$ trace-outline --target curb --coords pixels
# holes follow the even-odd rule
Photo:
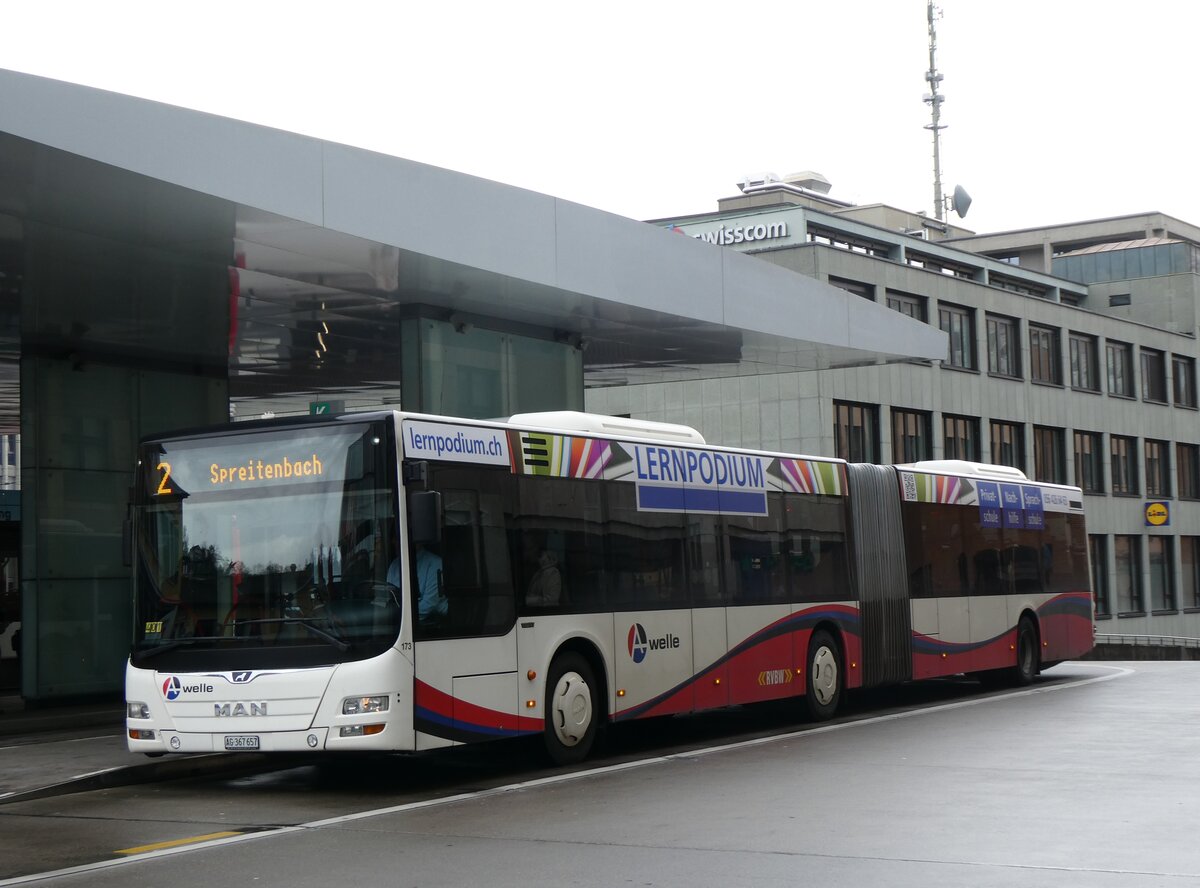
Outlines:
[[[91,711],[76,711],[66,712],[50,710],[40,711],[20,710],[8,713],[0,713],[0,737],[11,737],[42,734],[55,731],[95,727],[112,727],[115,736],[119,736],[124,726],[124,713],[108,709]]]
[[[89,775],[35,789],[16,792],[0,798],[0,807],[16,803],[92,791],[138,785],[155,782],[219,775],[228,776],[263,773],[295,767],[310,760],[308,756],[294,759],[276,754],[211,753],[190,755],[172,756],[133,765],[119,766]]]

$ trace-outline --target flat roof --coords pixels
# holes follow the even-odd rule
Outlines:
[[[946,356],[946,339],[941,331],[804,275],[647,224],[542,194],[396,157],[175,106],[0,69],[0,147],[25,139],[51,165],[60,152],[99,163],[89,175],[104,176],[106,168],[177,187],[170,198],[184,204],[188,191],[228,202],[234,217],[228,262],[243,270],[242,292],[252,287],[256,298],[243,306],[241,319],[249,330],[257,315],[264,331],[247,367],[278,382],[294,372],[276,341],[311,312],[312,302],[337,305],[344,331],[353,323],[376,323],[390,308],[426,307],[480,323],[558,332],[584,345],[585,386],[813,369]],[[13,180],[0,165],[0,188],[11,188]],[[248,357],[231,355],[231,369]]]

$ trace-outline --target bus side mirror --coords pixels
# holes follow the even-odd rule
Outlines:
[[[440,542],[442,537],[442,497],[439,491],[421,491],[410,494],[410,535],[413,543],[432,544]]]

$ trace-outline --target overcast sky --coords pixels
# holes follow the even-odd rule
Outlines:
[[[925,0],[742,2],[426,2],[168,2],[68,3],[43,1],[5,5],[0,66],[175,104],[392,154],[524,187],[641,220],[709,211],[747,175],[815,170],[833,182],[832,197],[933,213],[932,147],[924,75],[930,61]],[[961,183],[975,200],[963,225],[981,233],[1156,209],[1200,225],[1200,181],[1195,172],[1196,84],[1200,4],[1151,0],[942,0],[937,60],[943,79],[943,191]]]

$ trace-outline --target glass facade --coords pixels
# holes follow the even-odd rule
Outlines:
[[[583,407],[583,341],[578,334],[473,316],[462,319],[430,303],[444,298],[435,267],[408,262],[424,289],[403,278],[406,267],[400,251],[159,181],[0,133],[0,374],[8,384],[0,401],[5,495],[18,496],[19,521],[4,519],[7,502],[0,502],[0,556],[5,562],[0,598],[0,689],[33,701],[115,694],[122,686],[132,621],[131,575],[123,530],[138,441],[149,434],[262,416],[387,407],[419,408],[469,416]],[[505,291],[478,294],[479,306],[524,298],[537,318],[536,298],[504,278],[476,278]]]
[[[1197,249],[1189,243],[1175,243],[1150,245],[1121,250],[1108,250],[1055,257],[1052,261],[1052,274],[1083,283],[1095,283],[1194,272],[1200,267]]]
[[[583,372],[582,351],[567,344],[449,322],[422,318],[403,322],[401,335],[404,346],[403,402],[406,409],[445,415],[484,418],[544,410],[583,410]]]
[[[121,539],[137,439],[152,430],[215,422],[229,417],[230,272],[236,220],[232,205],[154,181],[5,137],[0,147],[10,209],[20,205],[22,216],[0,215],[0,224],[12,236],[0,257],[4,280],[18,282],[6,295],[6,317],[19,318],[20,330],[11,357],[18,353],[20,403],[37,408],[20,410],[21,461],[20,583],[21,599],[20,691],[26,699],[85,696],[119,690],[129,648],[130,580]],[[16,416],[2,416],[0,422],[18,423]]]

